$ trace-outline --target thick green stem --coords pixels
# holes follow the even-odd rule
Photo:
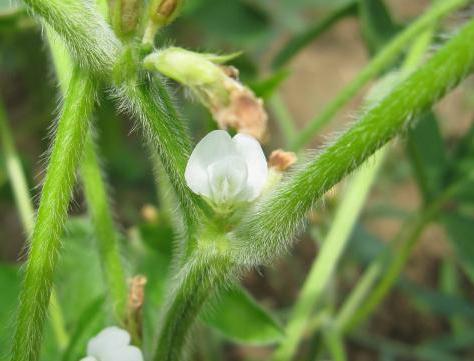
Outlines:
[[[91,70],[102,72],[106,72],[112,69],[119,53],[121,45],[104,19],[100,14],[95,3],[91,0],[84,0],[80,1],[72,0],[24,0],[24,3],[30,7],[34,13],[42,17],[63,39],[68,49],[72,54],[76,62],[82,67],[86,67]]]
[[[205,207],[199,197],[193,193],[186,184],[184,178],[185,167],[191,152],[191,142],[183,122],[176,109],[165,85],[161,79],[156,77],[149,80],[143,79],[138,80],[137,74],[138,70],[131,65],[129,76],[118,81],[118,95],[127,110],[131,111],[140,121],[148,141],[158,155],[170,181],[180,206],[180,213],[184,216],[185,235],[190,235],[198,220],[200,208]],[[124,62],[129,65],[135,62],[126,56],[134,57],[131,51],[124,56]],[[124,74],[119,74],[122,78]]]
[[[331,228],[314,263],[295,304],[286,328],[286,337],[273,356],[273,360],[283,361],[291,359],[305,330],[313,309],[318,303],[333,275],[353,228],[357,220],[377,172],[383,161],[386,147],[363,166],[354,176],[349,186],[346,190],[335,215]]]
[[[233,245],[236,259],[246,264],[254,265],[269,261],[286,250],[295,235],[301,228],[305,215],[321,196],[345,176],[364,162],[368,157],[407,127],[417,116],[430,107],[471,72],[474,67],[474,21],[471,21],[422,67],[396,86],[391,93],[365,112],[357,123],[350,129],[287,180],[283,182],[272,192],[261,200],[245,217],[235,232]]]
[[[89,129],[89,121],[95,100],[95,84],[83,71],[76,69],[67,92],[55,137],[49,162],[36,221],[31,239],[22,287],[20,294],[18,311],[12,351],[12,361],[36,361],[39,355],[44,323],[51,293],[55,268],[60,248],[60,238],[67,215],[68,207],[75,181],[75,172],[79,163],[87,133]]]
[[[84,156],[81,164],[80,171],[89,212],[94,226],[94,232],[97,238],[99,252],[106,283],[113,308],[113,312],[116,322],[123,325],[126,318],[126,312],[128,288],[126,282],[126,277],[120,254],[118,235],[115,229],[113,220],[109,204],[104,178],[101,172],[91,133],[88,135],[84,149]]]
[[[4,153],[6,160],[8,176],[13,189],[15,201],[20,214],[24,230],[28,236],[31,236],[34,225],[35,214],[33,205],[28,188],[26,178],[21,165],[18,154],[16,150],[11,132],[7,122],[5,111],[2,103],[0,101],[0,130]],[[57,299],[57,295],[54,291],[51,296],[50,312],[52,328],[56,338],[57,343],[60,349],[64,349],[67,345],[69,341],[69,336],[66,330],[62,311]]]
[[[409,26],[392,40],[385,48],[381,50],[365,68],[358,74],[356,78],[347,85],[323,110],[320,115],[311,120],[294,141],[291,147],[294,150],[298,150],[310,141],[316,133],[334,117],[357,93],[360,90],[374,77],[390,66],[406,47],[408,43],[426,29],[432,26],[443,17],[455,10],[469,3],[469,0],[448,0],[438,2],[428,11]]]
[[[204,305],[217,293],[231,282],[233,266],[229,258],[211,244],[203,249],[198,249],[188,260],[180,270],[173,282],[174,290],[170,296],[164,309],[163,318],[161,322],[158,337],[158,348],[153,360],[158,361],[178,361],[183,359],[186,348],[186,343],[195,322]]]
[[[291,359],[305,330],[307,322],[314,308],[318,303],[335,271],[338,261],[344,250],[371,188],[376,178],[379,169],[384,161],[387,150],[387,145],[365,163],[359,171],[351,178],[350,183],[336,211],[333,222],[320,252],[314,262],[295,306],[287,327],[287,336],[275,354],[274,359],[286,360]],[[432,35],[432,29],[422,34],[412,46],[401,69],[400,78],[412,71],[418,66],[431,41]],[[381,79],[382,85],[385,80]],[[370,99],[371,102],[377,99]]]
[[[114,226],[112,212],[109,206],[106,183],[100,169],[100,164],[91,132],[89,130],[84,148],[84,157],[82,161],[80,170],[88,208],[94,228],[94,232],[96,237],[105,280],[108,288],[109,299],[112,304],[114,318],[120,324],[125,323],[128,290],[125,272],[121,258],[118,234]],[[47,32],[50,47],[61,91],[65,93],[70,81],[70,75],[72,68],[72,63],[61,41],[53,30],[48,27]]]

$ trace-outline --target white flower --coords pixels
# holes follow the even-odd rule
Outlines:
[[[240,202],[248,202],[253,200],[261,194],[267,179],[268,173],[266,158],[258,141],[249,135],[238,134],[232,138],[226,131],[217,130],[211,132],[200,141],[192,152],[185,171],[185,180],[192,191],[209,199],[216,205],[230,205]]]
[[[136,347],[130,345],[130,336],[128,332],[117,327],[110,327],[103,330],[96,336],[89,341],[87,347],[87,356],[80,361],[143,361],[143,357],[141,351]]]

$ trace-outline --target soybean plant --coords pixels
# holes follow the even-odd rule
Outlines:
[[[113,314],[113,323],[89,341],[83,361],[173,361],[186,359],[192,331],[202,315],[209,311],[222,294],[235,287],[246,272],[262,265],[270,265],[287,252],[304,229],[308,213],[317,205],[325,193],[362,165],[395,138],[405,133],[419,116],[431,108],[474,70],[474,21],[469,20],[420,67],[411,68],[395,81],[384,94],[368,104],[349,128],[317,152],[301,152],[302,148],[364,84],[390,66],[411,40],[422,35],[441,18],[467,4],[467,0],[440,1],[390,42],[325,111],[289,142],[293,152],[275,151],[268,161],[261,145],[268,135],[268,119],[263,101],[255,92],[238,80],[238,70],[225,64],[239,56],[197,52],[155,42],[156,35],[177,18],[183,7],[183,0],[120,0],[95,2],[91,0],[23,0],[31,14],[45,29],[63,95],[36,216],[24,215],[26,224],[35,218],[23,275],[11,351],[11,361],[39,361],[44,329],[53,290],[53,281],[61,254],[61,238],[75,184],[78,179],[82,180],[88,210],[92,218],[108,294],[108,304]],[[136,120],[161,186],[167,188],[172,204],[171,218],[177,235],[171,277],[158,322],[154,327],[157,338],[151,355],[141,350],[142,323],[135,320],[129,297],[135,295],[127,284],[128,274],[119,242],[120,236],[114,225],[98,148],[94,143],[97,99],[105,92],[118,109]],[[208,110],[220,129],[212,131],[194,145],[186,123],[168,87],[169,78],[186,89]],[[290,360],[305,327],[304,320],[294,318],[274,359]],[[334,269],[339,254],[336,248],[327,249],[314,275],[322,288]],[[342,334],[347,320],[347,314],[337,319],[337,334]]]

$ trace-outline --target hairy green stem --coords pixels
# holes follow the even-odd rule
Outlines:
[[[88,135],[84,149],[84,156],[80,168],[80,173],[84,188],[84,192],[88,208],[94,228],[94,232],[97,238],[99,252],[105,279],[109,295],[113,308],[113,314],[115,319],[119,324],[123,325],[126,318],[128,289],[126,281],[126,276],[121,257],[118,235],[115,229],[113,218],[109,205],[107,192],[103,176],[99,165],[99,161],[91,133]]]
[[[386,47],[382,49],[364,69],[324,108],[320,115],[309,121],[308,125],[301,131],[292,144],[291,149],[298,150],[310,141],[316,133],[334,117],[353,97],[365,85],[375,76],[390,66],[405,48],[410,41],[426,29],[433,25],[443,17],[457,9],[469,3],[469,0],[447,0],[438,2],[428,11],[416,20],[409,26],[392,40]]]
[[[273,356],[273,360],[280,361],[291,359],[305,330],[314,307],[318,303],[333,275],[354,226],[358,218],[379,168],[383,161],[386,147],[366,163],[353,177],[341,200],[329,232],[324,241],[321,249],[313,265],[295,304],[286,328],[286,336]]]
[[[94,143],[92,132],[88,131],[84,148],[84,157],[81,164],[80,171],[86,200],[90,216],[93,224],[106,285],[108,289],[109,300],[111,301],[114,318],[119,324],[123,325],[126,319],[126,312],[128,289],[126,279],[126,275],[120,253],[118,234],[115,228],[111,210],[109,204],[106,183],[100,167],[100,163]],[[48,27],[47,32],[50,47],[60,87],[64,95],[70,80],[70,75],[72,68],[72,62],[65,50],[62,42],[53,30]]]
[[[104,19],[100,14],[95,2],[91,0],[84,0],[80,1],[72,0],[23,0],[25,4],[31,8],[35,14],[41,16],[63,39],[72,56],[79,65],[93,71],[106,72],[111,70],[115,62],[122,46]]]
[[[306,214],[320,197],[346,175],[364,162],[368,157],[411,124],[413,119],[431,106],[470,73],[474,67],[474,44],[471,40],[474,35],[474,21],[471,21],[423,66],[397,85],[392,92],[365,112],[357,123],[334,142],[323,150],[315,159],[311,160],[269,194],[257,203],[245,217],[233,235],[234,254],[236,259],[245,264],[254,265],[269,261],[286,250],[297,232],[300,230]]]
[[[6,159],[7,169],[8,176],[13,189],[15,202],[19,211],[23,227],[29,237],[32,233],[34,225],[35,214],[33,205],[28,188],[26,178],[21,165],[18,154],[15,147],[11,131],[8,125],[4,108],[0,101],[0,130],[4,154]],[[66,330],[63,313],[54,291],[51,296],[50,310],[51,324],[58,345],[60,349],[65,349],[69,341],[69,336]]]
[[[286,330],[287,336],[275,353],[274,359],[285,360],[291,359],[296,349],[306,327],[307,321],[310,317],[315,305],[317,305],[337,267],[338,261],[344,250],[378,172],[384,161],[387,150],[387,145],[365,163],[359,171],[351,178],[350,183],[337,209],[330,229],[320,252],[315,260],[294,308]],[[400,79],[418,66],[432,38],[432,30],[422,34],[412,46],[401,69]],[[382,79],[379,86],[384,85],[384,79]],[[377,100],[369,99],[369,103]],[[375,98],[381,94],[375,94]],[[377,85],[373,88],[377,89]]]
[[[11,361],[36,361],[39,355],[44,323],[51,293],[55,268],[60,248],[60,238],[67,215],[68,207],[75,181],[75,172],[80,160],[84,143],[89,127],[89,120],[95,101],[95,84],[83,70],[76,69],[67,92],[55,137],[44,183],[37,217],[31,239],[22,287],[20,293],[16,327],[14,335]]]
[[[163,318],[160,324],[157,351],[154,356],[153,361],[181,361],[185,355],[186,343],[195,322],[204,305],[217,293],[232,281],[233,265],[230,258],[210,244],[202,249],[197,249],[179,271],[176,278],[173,282],[174,290],[171,294],[164,308]]]
[[[136,74],[140,71],[133,66],[133,52],[124,55],[124,61],[130,67],[128,75],[123,79],[123,74],[119,74],[121,78],[117,82],[118,97],[127,111],[131,111],[140,121],[148,142],[159,156],[180,206],[180,212],[184,218],[185,235],[190,235],[197,223],[201,207],[205,207],[200,198],[191,191],[185,182],[184,175],[186,164],[191,152],[191,142],[183,121],[175,107],[171,97],[162,79],[156,76],[151,79],[138,79]],[[121,72],[124,70],[119,68]]]

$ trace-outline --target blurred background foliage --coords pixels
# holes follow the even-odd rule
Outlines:
[[[240,77],[265,99],[270,116],[271,137],[265,147],[267,151],[287,146],[296,132],[323,109],[383,46],[412,20],[424,12],[431,2],[420,0],[188,0],[182,16],[159,35],[158,44],[174,44],[196,50],[222,53],[244,51],[233,63],[240,71]],[[401,277],[367,322],[347,335],[346,343],[348,360],[474,360],[474,187],[470,184],[438,212],[433,223],[424,224]],[[422,214],[424,209],[458,178],[474,167],[474,133],[472,126],[474,103],[472,78],[450,95],[403,137],[390,146],[386,160],[350,238],[347,248],[323,299],[314,312],[297,360],[329,359],[316,325],[344,301],[366,267],[407,224],[413,215]],[[196,334],[193,360],[264,360],[270,357],[273,344],[284,338],[282,329],[310,267],[331,224],[344,188],[344,182],[328,194],[323,205],[310,214],[308,230],[292,252],[276,264],[250,273],[243,281],[246,291],[231,289],[203,319],[211,328],[202,328]],[[124,251],[131,274],[145,274],[148,280],[144,313],[144,351],[149,353],[169,267],[173,233],[168,215],[160,208],[163,198],[155,187],[151,167],[132,120],[116,113],[104,89],[96,116],[100,151],[111,191],[116,220],[123,234]],[[40,27],[16,1],[0,0],[0,94],[33,198],[37,200],[49,142],[59,99],[51,58]],[[43,349],[43,360],[75,361],[83,355],[85,342],[107,323],[104,290],[91,226],[86,214],[82,192],[78,186],[63,240],[64,248],[56,283],[68,335],[61,340],[54,325],[55,320],[50,320]],[[6,169],[6,159],[2,151],[0,160],[0,360],[7,359],[12,315],[16,305],[19,279],[18,268],[23,260],[25,236],[17,212]],[[170,82],[196,141],[216,126],[209,113]],[[356,97],[312,141],[310,148],[320,147],[332,133],[347,126],[361,103],[362,94]],[[435,48],[471,12],[467,10],[450,16],[438,30],[431,48]]]

